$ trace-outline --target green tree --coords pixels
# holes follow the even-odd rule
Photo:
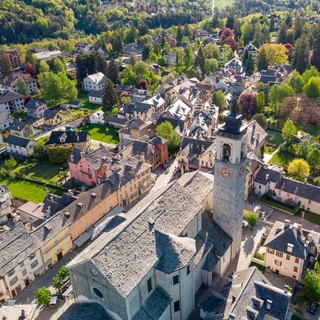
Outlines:
[[[5,77],[13,73],[13,70],[12,65],[10,59],[7,54],[3,51],[1,51],[0,54],[0,67],[2,76]]]
[[[182,31],[182,30],[180,23],[177,30],[177,34],[176,39],[178,45],[181,44],[183,36]]]
[[[275,44],[271,43],[269,44],[265,44],[260,52],[264,51],[266,55],[266,62],[268,66],[273,66],[286,63],[288,60],[287,51],[283,44]]]
[[[142,79],[148,79],[149,77],[149,70],[148,66],[145,62],[141,61],[139,61],[135,64],[134,69],[134,70],[138,80],[139,82]]]
[[[18,111],[14,111],[12,114],[12,115],[14,119],[19,119],[17,120],[22,119],[28,117],[28,114],[26,110],[16,110]]]
[[[307,269],[305,273],[304,280],[304,291],[306,296],[311,300],[320,301],[320,273],[310,269]]]
[[[284,140],[287,144],[291,144],[297,131],[297,129],[295,125],[294,124],[291,119],[288,119],[285,123],[282,129],[282,136]]]
[[[41,60],[39,64],[39,73],[49,72],[50,70],[50,68],[47,62],[43,60]]]
[[[197,55],[195,59],[195,66],[198,66],[201,70],[202,74],[204,74],[205,70],[205,58],[202,47],[200,47],[200,49],[198,51]]]
[[[185,63],[185,64],[187,68],[193,65],[195,60],[194,58],[194,54],[192,49],[190,45],[189,45],[184,49]]]
[[[295,43],[293,54],[293,60],[292,62],[293,66],[298,72],[303,73],[306,69],[308,64],[309,52],[309,45],[307,37],[304,35],[298,39]]]
[[[266,51],[264,47],[262,47],[262,48],[259,52],[257,62],[257,67],[259,71],[264,70],[268,68],[268,64],[267,60]]]
[[[118,66],[115,60],[113,59],[111,59],[108,65],[107,72],[106,76],[115,84],[118,83],[119,77],[119,71]]]
[[[300,158],[297,158],[295,159],[289,163],[288,170],[289,175],[290,175],[296,179],[302,181],[310,175],[310,168],[308,164],[304,159]]]
[[[250,212],[247,216],[248,217],[246,217],[251,230],[253,230],[254,226],[258,223],[258,218],[259,218],[258,214],[254,212]]]
[[[132,85],[136,85],[138,82],[137,76],[132,66],[133,65],[128,65],[125,70],[124,70],[122,74],[122,78],[121,83],[124,84]]]
[[[114,33],[113,42],[113,51],[119,54],[122,54],[123,52],[123,45],[121,37],[119,33],[117,32]]]
[[[254,65],[255,67],[254,61],[251,54],[249,54],[248,58],[245,62],[245,67],[248,74],[251,75],[254,71]]]
[[[17,162],[15,158],[11,156],[10,157],[10,158],[6,160],[5,160],[4,164],[4,168],[9,171],[11,171],[17,166]]]
[[[291,73],[288,83],[293,88],[296,93],[298,93],[302,92],[303,87],[305,83],[302,76],[296,70]]]
[[[52,285],[57,291],[58,289],[58,294],[61,295],[61,290],[63,287],[64,282],[68,279],[70,274],[68,269],[66,266],[62,266],[59,270],[58,274],[52,279]]]
[[[41,305],[48,305],[51,299],[51,294],[50,290],[45,287],[42,287],[38,289],[36,293],[36,298]]]
[[[156,127],[156,129],[157,135],[167,140],[168,142],[168,149],[171,151],[175,151],[179,146],[180,142],[180,138],[178,134],[173,130],[173,127],[171,123],[167,121],[165,121]]]
[[[261,112],[265,106],[265,95],[264,91],[262,91],[258,93],[257,98],[257,106],[258,112]]]
[[[313,66],[309,67],[311,68],[306,69],[302,75],[301,75],[304,82],[304,84],[308,82],[311,79],[309,78],[316,77],[320,77],[320,74],[318,70]]]
[[[225,105],[225,96],[223,92],[219,90],[220,91],[216,91],[212,96],[212,103],[219,107],[219,108],[223,108]]]
[[[53,72],[57,73],[61,72],[65,72],[66,70],[64,62],[62,62],[62,60],[58,57],[56,57],[52,62],[52,66],[51,68]]]
[[[205,59],[205,66],[204,68],[205,74],[210,74],[216,72],[219,68],[219,64],[218,60],[214,59],[215,58],[211,58],[209,59]]]
[[[25,96],[30,94],[30,91],[26,82],[23,78],[20,78],[17,80],[16,87],[17,92],[23,95],[25,95]]]
[[[252,120],[256,120],[259,125],[263,128],[266,128],[267,124],[267,120],[264,114],[259,113],[255,114],[252,118]]]
[[[306,139],[304,139],[299,142],[297,150],[297,155],[302,158],[307,159],[308,155],[311,150],[313,146],[313,144],[310,140]]]
[[[311,77],[308,82],[307,82],[303,88],[303,90],[308,98],[319,98],[320,96],[320,77]]]
[[[72,152],[73,147],[71,146],[58,146],[50,145],[47,150],[48,154],[48,158],[51,163],[56,164],[63,164],[67,163],[68,159],[70,156]]]
[[[44,160],[47,158],[47,153],[46,149],[44,145],[40,143],[36,143],[34,147],[34,151],[33,155],[35,159],[39,161]]]
[[[307,156],[307,160],[310,167],[313,172],[316,173],[320,170],[320,150],[317,148],[319,147],[313,147],[309,152]]]
[[[99,53],[98,52],[95,56],[95,70],[96,72],[100,72],[104,74],[105,75],[107,74],[108,66],[106,59]]]
[[[116,91],[114,87],[114,83],[109,79],[107,79],[105,85],[105,86],[102,92],[102,103],[105,111],[111,108],[115,105],[117,104],[118,100]]]

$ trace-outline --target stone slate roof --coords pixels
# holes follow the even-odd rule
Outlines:
[[[135,105],[134,109],[135,111],[144,113],[149,111],[152,106],[151,104],[141,102],[137,102]]]
[[[22,122],[18,120],[14,119],[9,128],[9,129],[13,131],[17,131],[21,132],[27,124],[26,122]]]
[[[24,260],[30,255],[34,253],[38,248],[36,244],[35,239],[31,237],[21,222],[18,222],[12,229],[8,231],[1,234],[0,239],[0,253],[1,257],[0,262],[0,276],[2,277]]]
[[[184,175],[183,186],[178,181],[152,194],[151,201],[142,208],[138,206],[133,207],[127,214],[130,219],[122,224],[122,229],[115,235],[102,234],[95,242],[82,253],[76,257],[70,265],[89,259],[93,262],[114,288],[124,297],[128,296],[141,280],[149,271],[153,266],[157,266],[164,252],[156,249],[159,247],[159,237],[155,237],[156,231],[166,234],[173,239],[174,237],[179,237],[188,224],[192,221],[202,208],[202,204],[194,199],[194,195],[201,192],[200,199],[204,198],[212,191],[213,185],[212,181],[205,175],[198,171],[199,178],[191,194],[184,186],[188,184],[190,189],[195,175]],[[186,242],[186,249],[181,251],[168,262],[171,265],[165,265],[170,269],[178,269],[183,266],[186,260],[190,255],[190,242]],[[205,188],[199,191],[196,187],[202,178],[202,184]],[[209,191],[204,195],[204,190]],[[184,244],[183,240],[180,244]]]
[[[160,150],[159,149],[156,145],[151,144],[151,143],[139,140],[133,140],[130,147],[132,152],[132,156],[138,156],[142,154],[143,154],[146,160],[150,160],[153,156],[155,154],[159,153]]]
[[[46,145],[56,144],[61,145],[71,143],[82,143],[87,141],[88,137],[88,133],[84,131],[75,132],[73,131],[51,131],[51,133],[49,139],[45,144]],[[64,137],[64,142],[60,141],[61,136],[63,139]]]
[[[265,245],[268,248],[274,249],[283,253],[290,253],[286,250],[289,243],[293,245],[293,249],[291,255],[297,257],[301,259],[305,259],[307,254],[306,255],[306,250],[304,244],[304,237],[302,233],[300,233],[295,225],[285,226],[285,224],[279,221],[276,221],[271,231],[266,240]]]
[[[49,241],[56,236],[64,229],[70,225],[70,223],[66,220],[62,214],[58,213],[57,213],[34,230],[33,230],[31,234],[38,242],[39,246]]]
[[[101,98],[102,96],[102,91],[100,90],[93,90],[88,93],[88,97],[90,97]]]
[[[117,123],[123,125],[124,125],[129,121],[126,119],[120,118],[112,116],[109,116],[105,115],[104,120],[110,123]]]
[[[15,100],[20,99],[24,99],[24,96],[18,93],[10,91],[6,91],[4,92],[0,92],[0,104],[6,103]]]
[[[248,137],[248,145],[251,150],[255,150],[255,149],[267,136],[268,135],[266,131],[258,124],[256,120],[254,120],[250,122],[247,127]]]
[[[279,180],[275,187],[275,189],[281,190],[284,192],[304,198],[316,202],[320,203],[320,188],[315,186],[303,183],[298,181],[283,177],[283,178]]]
[[[43,206],[41,212],[46,213],[50,206],[50,211],[52,216],[53,215],[60,211],[68,205],[70,204],[77,199],[77,197],[71,193],[64,193],[60,196],[52,194],[51,195],[48,191],[45,198],[43,201]]]
[[[44,118],[47,119],[54,119],[55,117],[59,112],[58,110],[54,110],[48,109],[44,111]]]
[[[207,298],[201,302],[200,307],[203,310],[208,313],[203,320],[216,320],[229,319],[230,314],[233,314],[235,320],[251,319],[264,320],[268,315],[276,319],[285,320],[286,318],[291,296],[283,291],[273,286],[262,273],[261,274],[255,266],[250,268],[235,272],[232,275],[232,283],[224,289],[226,295],[225,297],[221,295],[218,296],[216,292],[210,291]],[[272,301],[270,310],[266,309],[267,301],[268,300]]]
[[[96,187],[85,192],[80,193],[76,201],[73,201],[72,203],[60,210],[67,218],[70,223],[72,223],[78,220],[85,215],[91,210],[95,207],[109,195],[113,193],[117,190],[109,181],[105,181]]]
[[[261,167],[254,180],[256,182],[263,185],[266,185],[268,181],[274,182],[275,183],[280,179],[281,175],[280,168],[278,168],[278,170],[275,168],[267,168]]]
[[[150,320],[159,319],[170,303],[171,299],[169,295],[159,286],[155,288],[155,289],[148,298],[143,306],[139,310],[135,315],[132,320]]]
[[[20,73],[11,73],[13,74],[9,75],[2,80],[2,84],[6,85],[7,86],[12,87],[16,86],[19,79],[24,79],[26,83],[30,83],[31,82],[36,81],[36,79],[32,77],[29,73],[24,74]]]
[[[109,315],[108,314],[102,305],[98,303],[89,303],[85,302],[87,303],[77,303],[73,304],[60,316],[58,320],[86,320],[90,319],[95,320],[112,320],[113,318]]]
[[[30,143],[28,142],[34,141],[23,137],[12,135],[10,134],[7,138],[5,142],[8,144],[10,144],[18,146],[24,148]]]
[[[87,161],[90,165],[92,169],[97,170],[101,168],[112,156],[112,154],[105,146],[101,144],[99,148],[89,153],[85,153],[85,151],[80,148],[74,147],[71,155],[73,155],[73,159],[72,163],[76,163],[77,165],[81,159],[81,153],[83,153],[83,156]],[[71,162],[71,157],[69,157],[69,161]]]
[[[214,144],[214,142],[205,140],[201,140],[190,138],[185,137],[182,139],[181,146],[181,154],[185,155],[189,160],[193,159],[194,157],[198,158],[201,155],[210,147]]]

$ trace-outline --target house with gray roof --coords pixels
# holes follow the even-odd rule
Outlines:
[[[12,212],[12,200],[11,193],[7,185],[5,184],[1,184],[0,187],[0,224],[5,224],[11,216]]]
[[[265,144],[265,140],[268,134],[267,133],[259,124],[256,120],[254,120],[249,122],[247,127],[248,133],[248,153],[253,152],[258,158],[262,159],[264,144]]]
[[[8,153],[14,157],[21,158],[32,156],[34,151],[33,149],[36,142],[33,140],[28,139],[23,137],[17,136],[10,134],[5,141]]]
[[[45,109],[43,115],[44,113],[44,124],[47,126],[51,126],[56,125],[62,122],[62,114],[60,110]]]
[[[24,101],[25,97],[22,95],[18,93],[12,91],[4,90],[0,90],[0,111],[1,113],[3,109],[10,111],[11,113],[18,110],[23,110],[24,108]]]
[[[48,108],[46,104],[43,101],[32,99],[30,100],[29,100],[25,107],[28,113],[28,116],[32,118],[39,119],[43,117],[44,117],[44,113]]]
[[[87,248],[68,264],[76,302],[92,301],[100,303],[115,318],[140,320],[143,319],[186,319],[195,306],[195,294],[202,283],[212,285],[213,274],[223,274],[231,259],[231,245],[232,239],[213,221],[211,215],[205,210],[211,210],[212,204],[213,177],[203,173],[196,172],[186,174],[176,181],[148,195],[146,201],[132,208],[126,215],[126,220],[115,229],[109,232],[104,232]]]
[[[277,221],[272,228],[265,242],[266,251],[264,263],[266,267],[278,274],[296,279],[299,282],[304,271],[307,266],[314,266],[319,250],[319,245],[320,233],[310,230],[303,229],[300,224],[290,224],[290,220],[285,220],[285,223]]]
[[[290,301],[292,294],[284,291],[273,286],[261,272],[255,266],[250,268],[235,272],[229,276],[230,283],[226,286],[220,295],[212,290],[200,304],[200,314],[202,320],[231,320],[256,319],[260,320],[265,319],[286,320],[288,315]]]
[[[12,122],[10,128],[9,126],[10,133],[16,136],[27,137],[33,134],[34,132],[32,125],[26,122],[24,122],[14,119]]]

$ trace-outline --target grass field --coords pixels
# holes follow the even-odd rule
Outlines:
[[[267,130],[268,136],[266,138],[266,142],[267,144],[271,144],[277,146],[283,143],[283,139],[281,133],[276,131],[271,130]]]
[[[223,8],[227,6],[231,6],[234,2],[234,0],[215,0],[215,7],[219,8]]]
[[[93,111],[96,111],[102,109],[102,106],[97,104],[93,104],[89,102],[88,98],[86,98],[81,101],[83,105],[82,109]]]
[[[46,162],[48,161],[43,161],[41,162],[31,162],[25,163],[21,165],[14,169],[14,172],[22,174],[29,178],[40,180],[44,182],[48,182],[52,184],[58,184],[59,180],[60,180],[59,173],[62,169],[61,166],[56,165]]]
[[[267,268],[263,266],[254,262],[251,262],[250,267],[254,266],[257,267],[258,271],[259,270],[263,275],[264,273],[266,269]]]
[[[277,164],[281,166],[285,166],[287,167],[292,160],[296,158],[295,156],[286,152],[277,152],[271,159],[269,162],[272,163]]]
[[[109,126],[98,124],[87,124],[79,128],[83,131],[87,131],[90,135],[91,139],[107,143],[114,144],[118,143],[119,142],[118,133],[117,129],[114,128]]]
[[[6,184],[9,188],[13,197],[23,199],[37,203],[41,203],[44,199],[46,194],[45,187],[40,184],[23,180],[16,178],[14,179],[8,177],[4,178],[0,178],[0,184]],[[51,193],[58,194],[62,194],[62,190],[58,188],[47,187]]]

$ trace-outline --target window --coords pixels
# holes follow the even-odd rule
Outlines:
[[[187,268],[187,275],[191,274],[190,273],[190,265],[188,265]]]
[[[174,302],[174,312],[180,311],[180,300],[178,300]]]
[[[149,293],[152,289],[152,281],[150,277],[147,282],[148,292]]]
[[[298,272],[298,267],[294,267],[293,270],[294,272]]]
[[[11,269],[8,273],[9,278],[11,276],[15,273],[15,269],[13,269],[15,268]]]
[[[268,247],[268,253],[273,254],[274,254],[274,250],[273,249],[269,249]]]
[[[38,260],[35,260],[35,261],[31,263],[31,267],[32,269],[36,267],[38,264]]]
[[[99,289],[95,288],[93,288],[93,292],[97,298],[102,299],[103,299],[103,295],[101,291]]]
[[[290,260],[290,255],[286,255],[286,260]]]
[[[29,258],[30,260],[34,259],[35,255],[35,253],[34,253],[30,255]]]
[[[275,265],[280,266],[282,266],[282,262],[277,260],[274,261]]]
[[[18,280],[18,277],[17,276],[15,277],[14,278],[10,280],[9,284],[11,285],[9,286],[13,286]]]
[[[27,275],[27,273],[26,269],[23,269],[22,271],[22,275],[25,276]]]
[[[308,204],[311,204],[311,200],[308,200]]]
[[[282,252],[278,252],[277,250],[276,255],[276,256],[281,257],[283,257],[283,253]]]
[[[173,277],[173,285],[175,285],[179,283],[179,276],[177,275]]]
[[[295,263],[299,263],[299,258],[295,258]]]

